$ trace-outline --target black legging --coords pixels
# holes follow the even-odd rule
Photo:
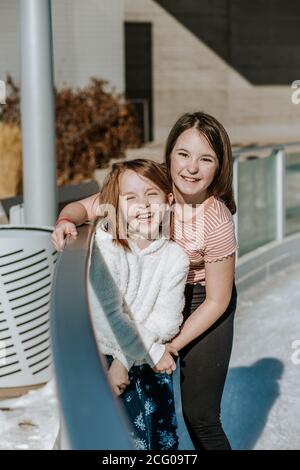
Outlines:
[[[228,307],[224,314],[204,333],[180,351],[181,365],[181,384],[183,412],[195,449],[210,450],[230,450],[231,448],[220,421],[220,405],[231,353],[233,337],[233,323],[237,297],[236,287],[233,283],[232,296]],[[186,304],[183,313],[185,320],[205,299],[205,286],[187,284],[185,291]]]

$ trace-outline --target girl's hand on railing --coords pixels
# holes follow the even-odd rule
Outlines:
[[[66,238],[69,236],[76,238],[78,234],[76,227],[76,225],[70,221],[62,220],[63,221],[57,223],[53,232],[52,235],[51,239],[54,246],[57,251],[61,251],[64,249]]]

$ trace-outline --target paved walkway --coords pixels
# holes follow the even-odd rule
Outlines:
[[[275,273],[272,279],[261,283],[240,295],[235,325],[235,337],[230,369],[225,387],[223,403],[223,423],[234,449],[300,449],[300,265],[295,265],[279,273]],[[293,343],[298,340],[298,353],[293,347]]]

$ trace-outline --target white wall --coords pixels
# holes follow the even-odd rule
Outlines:
[[[19,46],[18,23],[19,19],[18,4],[17,0],[1,0],[0,3],[0,79],[4,80],[7,72],[14,78],[19,79]]]
[[[56,86],[68,85],[81,86],[86,84],[90,76],[96,76],[107,80],[120,91],[124,90],[124,62],[123,13],[123,0],[52,0],[54,60],[55,80]],[[20,80],[18,21],[19,23],[18,0],[1,0],[0,5],[0,79],[4,80],[7,71],[18,81]]]
[[[65,83],[78,86],[86,84],[89,76],[96,76],[109,80],[119,90],[124,90],[124,73],[123,4],[123,0],[53,0],[53,27],[55,70],[55,80],[58,85]]]

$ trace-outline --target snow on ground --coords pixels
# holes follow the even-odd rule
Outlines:
[[[58,432],[58,408],[54,380],[52,380],[43,387],[37,390],[32,390],[19,398],[0,400],[0,450],[19,450],[23,449],[42,450],[48,450],[52,449]]]
[[[278,273],[274,273],[272,279],[262,282],[258,285],[239,295],[239,300],[235,326],[235,336],[232,357],[224,394],[222,413],[224,426],[234,449],[300,449],[300,364],[293,363],[292,356],[295,351],[292,346],[294,341],[300,340],[300,265],[296,265]],[[58,432],[58,408],[54,380],[39,390],[33,390],[19,398],[0,401],[0,450],[9,449],[52,449]]]

